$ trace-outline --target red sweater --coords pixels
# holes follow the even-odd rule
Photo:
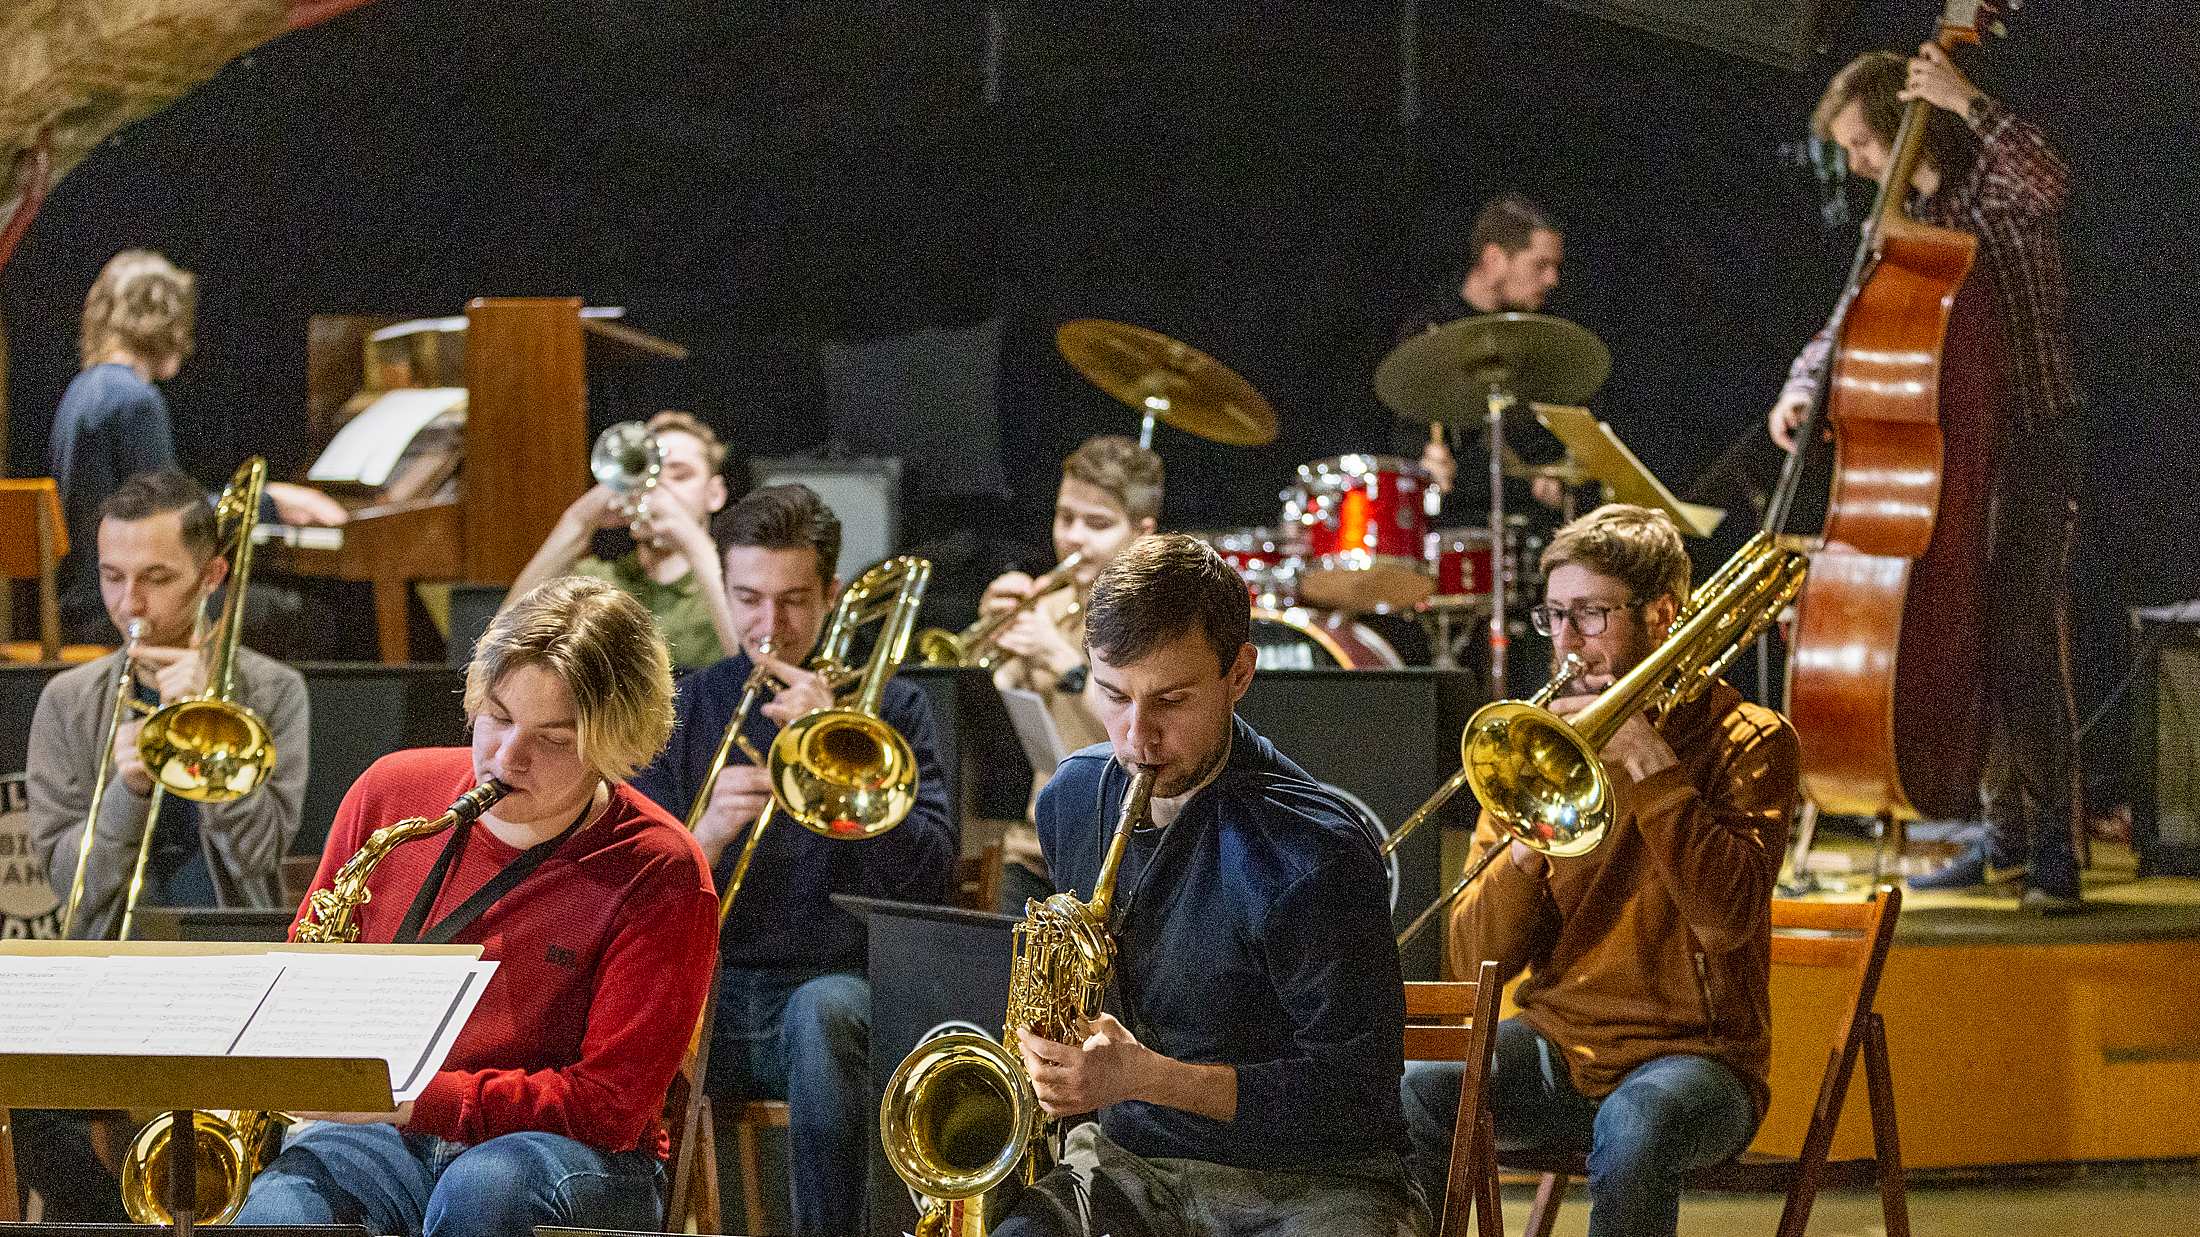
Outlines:
[[[606,1150],[668,1149],[660,1118],[664,1098],[703,1008],[717,941],[717,902],[709,870],[693,837],[648,800],[621,784],[606,811],[453,939],[455,943],[479,943],[499,967],[441,1070],[415,1102],[407,1129],[469,1144],[516,1131],[551,1131]],[[407,817],[439,815],[475,781],[467,748],[406,750],[379,759],[349,790],[336,816],[314,886],[322,890],[374,830]],[[368,880],[372,897],[356,912],[361,942],[391,942],[449,833],[404,844],[384,858]],[[434,925],[521,853],[478,826],[425,921]]]

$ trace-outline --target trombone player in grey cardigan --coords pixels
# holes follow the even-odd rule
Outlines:
[[[157,821],[147,821],[151,780],[136,750],[142,714],[125,717],[116,731],[113,777],[101,801],[73,936],[100,940],[116,934],[144,829],[156,830],[141,905],[275,907],[281,903],[280,861],[298,830],[308,769],[308,703],[303,679],[295,670],[245,648],[237,650],[233,697],[265,720],[277,754],[276,767],[257,790],[227,803],[197,803],[166,795]],[[99,577],[104,604],[119,631],[136,618],[146,625],[133,672],[132,695],[144,706],[158,707],[203,690],[206,664],[192,637],[199,601],[220,587],[230,567],[218,551],[214,514],[202,489],[183,473],[167,470],[132,476],[105,501],[98,530]],[[30,736],[26,779],[34,845],[59,898],[68,899],[115,697],[118,652],[62,673],[48,683],[38,701]]]

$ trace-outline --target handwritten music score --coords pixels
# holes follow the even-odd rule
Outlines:
[[[0,1045],[13,1052],[117,1055],[380,1058],[389,1064],[395,1100],[416,1099],[446,1057],[497,966],[462,956],[381,956],[350,954],[270,953],[254,955],[65,957],[0,957]]]

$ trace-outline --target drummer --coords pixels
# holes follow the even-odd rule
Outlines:
[[[1125,436],[1103,435],[1088,440],[1063,461],[1051,536],[1057,561],[1082,553],[1072,586],[1047,594],[1002,631],[998,641],[1008,656],[994,671],[997,688],[1033,691],[1044,704],[1067,753],[1107,740],[1106,732],[1084,695],[1089,674],[1084,635],[1084,606],[1096,576],[1131,542],[1156,530],[1163,497],[1164,467],[1160,455]],[[1034,787],[1024,821],[1009,827],[1004,836],[1000,909],[1021,915],[1026,897],[1046,898],[1055,891],[1047,876],[1030,807],[1054,770],[1034,768]],[[1023,572],[1008,572],[987,587],[980,608],[990,613],[1011,608],[1034,588],[1035,580]]]
[[[1431,327],[1467,317],[1506,312],[1537,312],[1558,282],[1564,246],[1561,226],[1552,214],[1517,191],[1505,191],[1488,200],[1477,216],[1468,238],[1472,263],[1402,322],[1397,338],[1401,342]],[[1422,445],[1420,461],[1446,498],[1446,524],[1473,524],[1487,508],[1487,486],[1476,469],[1459,494],[1452,493],[1459,469],[1450,444],[1433,438]],[[1564,486],[1555,476],[1539,475],[1532,478],[1528,488],[1537,502],[1555,511],[1564,504]],[[1516,450],[1529,443],[1557,444],[1538,426],[1531,435],[1525,431],[1532,418],[1507,419],[1506,436]],[[1406,434],[1419,435],[1419,425],[1401,426],[1401,445]],[[1530,447],[1530,454],[1547,454]]]

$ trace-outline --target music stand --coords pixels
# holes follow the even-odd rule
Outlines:
[[[1601,482],[1608,500],[1664,510],[1682,531],[1699,538],[1708,537],[1725,518],[1725,510],[1681,501],[1634,456],[1608,424],[1597,420],[1587,408],[1534,402],[1532,408],[1540,422],[1559,438],[1590,480]]]
[[[387,1063],[379,1058],[270,1058],[198,1055],[22,1053],[0,1051],[0,1110],[19,1108],[90,1109],[158,1108],[170,1111],[175,1131],[191,1131],[193,1110],[223,1109],[381,1113],[396,1109]],[[263,953],[278,949],[371,953],[480,953],[480,946],[388,946],[212,945],[192,943],[11,941],[0,944],[0,954],[44,956],[121,953],[158,956]],[[192,1233],[196,1218],[196,1156],[170,1155],[166,1195],[173,1226],[97,1226],[90,1231]],[[0,1125],[0,1220],[17,1220],[11,1126]],[[263,1228],[260,1232],[363,1233],[357,1226],[312,1226],[301,1229]],[[84,1226],[52,1226],[64,1232]]]

